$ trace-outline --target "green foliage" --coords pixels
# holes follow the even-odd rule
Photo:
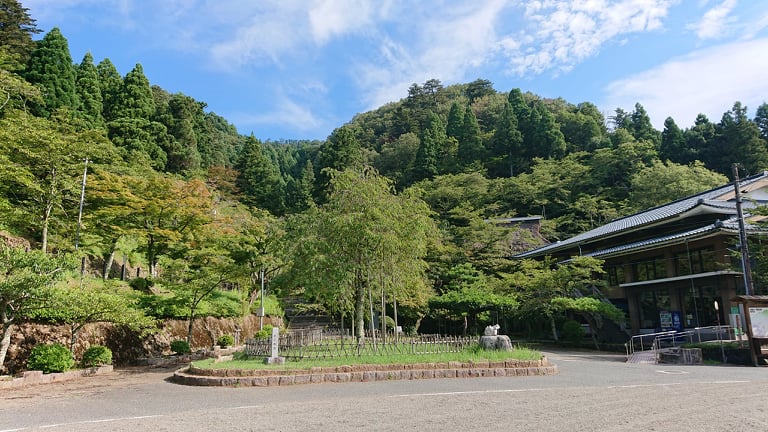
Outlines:
[[[37,85],[41,88],[44,103],[34,107],[37,114],[47,117],[60,108],[66,108],[72,111],[76,111],[80,104],[76,89],[76,73],[69,50],[68,43],[58,28],[54,27],[51,31],[46,34],[42,40],[38,41],[35,49],[31,54],[25,74],[26,79],[31,83]]]
[[[108,322],[127,327],[141,334],[151,331],[154,327],[155,323],[153,319],[145,315],[144,311],[137,307],[138,299],[128,293],[116,291],[109,288],[94,287],[87,285],[81,287],[79,286],[62,287],[56,290],[55,297],[51,304],[52,316],[58,321],[66,324],[70,327],[71,349],[74,349],[79,331],[88,323],[97,322]]]
[[[155,281],[151,278],[147,278],[140,277],[129,280],[129,285],[132,289],[143,292],[148,292],[150,288],[154,287]]]
[[[264,153],[261,142],[252,135],[247,138],[241,153],[237,166],[240,174],[237,181],[237,185],[244,194],[243,202],[248,205],[268,210],[274,214],[279,215],[283,213],[285,204],[284,199],[285,186],[282,182],[278,168]]]
[[[672,162],[663,163],[656,160],[653,164],[638,171],[631,178],[631,189],[630,200],[633,209],[640,211],[695,194],[728,183],[728,177],[709,170],[700,162],[696,161],[687,166],[679,165]]]
[[[234,344],[234,336],[233,336],[229,334],[228,334],[220,336],[217,340],[217,345],[221,346],[222,348],[230,346]]]
[[[10,248],[0,244],[0,323],[2,330],[0,337],[0,369],[2,369],[7,351],[9,346],[14,324],[19,321],[33,316],[36,311],[48,307],[55,298],[53,287],[54,283],[65,276],[65,271],[74,267],[73,263],[67,256],[57,257],[50,256],[40,251],[26,251],[22,248]]]
[[[396,296],[399,305],[416,307],[425,305],[429,292],[425,279],[426,264],[424,260],[437,235],[435,224],[429,217],[429,210],[424,202],[408,194],[395,194],[389,181],[370,169],[359,170],[352,169],[342,172],[332,172],[330,195],[327,204],[288,221],[286,240],[288,258],[292,263],[283,285],[304,287],[306,293],[318,302],[324,304],[332,313],[345,314],[354,310],[357,328],[356,335],[361,336],[364,316],[364,300],[369,281],[376,284],[377,289]]]
[[[103,127],[104,121],[102,116],[103,108],[103,102],[97,69],[93,63],[92,56],[90,52],[85,55],[76,72],[76,88],[77,94],[81,103],[81,112],[88,125],[94,128]]]
[[[254,334],[254,339],[265,340],[263,339],[268,339],[272,336],[273,326],[269,324],[265,324],[262,329],[258,331]]]
[[[40,370],[45,373],[62,372],[69,370],[74,366],[75,362],[70,351],[62,345],[57,343],[51,344],[43,344],[35,346],[31,351],[27,363],[28,370]]]
[[[191,352],[190,343],[185,340],[175,340],[170,342],[170,348],[173,353],[180,354],[185,354]]]
[[[31,37],[41,31],[36,28],[36,21],[29,14],[29,9],[23,7],[21,3],[17,0],[0,0],[0,46],[0,50],[5,51],[7,57],[0,65],[0,69],[5,69],[13,71],[19,70],[25,64],[31,52],[35,47],[35,43]]]
[[[82,367],[89,368],[112,364],[112,351],[107,347],[99,345],[93,345],[84,352],[80,363]]]
[[[579,322],[571,320],[563,322],[561,332],[563,339],[569,342],[576,344],[580,344],[583,340],[586,332]]]

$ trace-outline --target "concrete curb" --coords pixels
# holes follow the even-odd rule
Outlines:
[[[23,387],[35,385],[48,384],[56,382],[61,382],[83,377],[95,376],[114,372],[112,364],[98,367],[73,370],[64,372],[44,374],[42,371],[24,371],[20,377],[15,377],[8,379],[4,379],[0,378],[0,389],[7,389]]]
[[[170,379],[174,383],[192,386],[245,387],[264,387],[321,383],[362,382],[451,378],[503,377],[524,376],[536,376],[553,375],[558,373],[557,366],[549,363],[545,358],[538,361],[525,361],[511,360],[498,362],[466,363],[459,362],[407,364],[401,365],[359,365],[291,370],[251,370],[203,369],[190,366],[176,371]]]

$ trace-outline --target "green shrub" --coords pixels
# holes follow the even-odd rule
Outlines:
[[[582,342],[586,332],[579,322],[572,320],[570,320],[563,323],[561,332],[564,340],[577,344]]]
[[[75,363],[69,350],[61,344],[55,343],[51,344],[43,344],[35,346],[31,352],[27,364],[28,370],[41,370],[45,373],[58,372],[62,372],[71,369]]]
[[[234,338],[232,335],[226,334],[221,336],[217,339],[217,344],[222,347],[225,347],[230,346],[234,344]]]
[[[99,345],[95,345],[88,348],[83,354],[81,361],[81,366],[85,368],[97,367],[112,364],[112,351],[107,347]]]
[[[188,342],[184,340],[175,340],[171,342],[170,347],[171,351],[178,354],[185,354],[191,352],[191,348]]]
[[[254,338],[257,339],[268,339],[271,337],[272,333],[273,326],[268,324],[264,325],[262,329],[255,333]]]
[[[129,285],[132,289],[143,292],[148,293],[150,292],[150,288],[154,287],[154,281],[149,278],[134,278],[129,281]]]

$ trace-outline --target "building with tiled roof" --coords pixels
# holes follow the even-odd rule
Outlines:
[[[539,259],[549,256],[563,262],[575,256],[590,256],[604,260],[608,284],[603,290],[606,297],[617,306],[625,310],[633,333],[643,333],[669,327],[669,316],[673,317],[677,329],[714,325],[717,320],[713,305],[715,300],[719,302],[722,323],[729,323],[729,314],[737,305],[731,301],[738,295],[745,294],[745,280],[736,251],[739,241],[739,220],[737,216],[736,191],[732,183],[619,219],[570,238],[515,255],[515,258]],[[748,211],[756,206],[768,204],[768,171],[742,180],[739,187],[745,216],[745,231],[748,236],[768,234],[768,230],[754,224],[755,219]]]

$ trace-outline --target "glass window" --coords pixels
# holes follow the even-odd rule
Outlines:
[[[666,269],[665,262],[662,256],[656,257],[650,260],[633,263],[634,277],[634,281],[645,281],[663,278],[666,278]]]
[[[704,248],[676,254],[674,258],[676,275],[681,276],[699,273],[715,271],[717,268],[714,251],[712,248]]]
[[[613,265],[606,268],[607,277],[607,281],[609,286],[617,286],[625,282],[624,276],[624,272],[623,265]]]
[[[651,328],[656,329],[660,327],[660,311],[669,311],[670,303],[670,297],[668,289],[648,289],[640,292],[639,296],[640,314],[640,324],[642,328]]]

